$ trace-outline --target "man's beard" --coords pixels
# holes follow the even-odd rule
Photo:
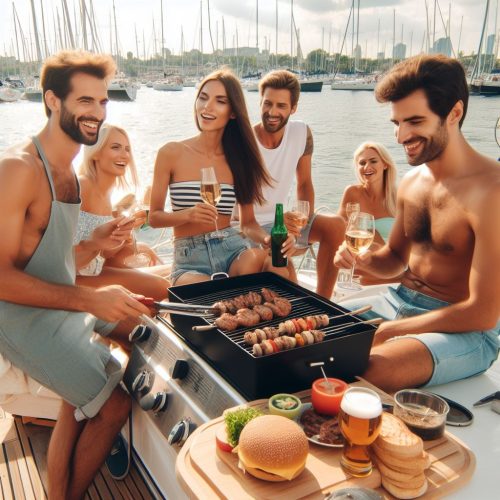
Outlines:
[[[285,127],[289,120],[290,116],[289,114],[285,119],[281,118],[279,124],[270,126],[266,120],[270,117],[269,113],[264,113],[262,116],[261,121],[262,119],[262,124],[266,132],[271,133],[275,133]]]
[[[83,117],[77,120],[75,116],[67,110],[63,103],[61,108],[61,112],[59,124],[62,130],[74,141],[79,144],[90,146],[95,144],[98,139],[98,134],[102,121],[98,122],[93,118]],[[90,121],[98,123],[95,136],[87,137],[80,129],[78,121]]]
[[[418,156],[413,158],[407,156],[408,162],[411,166],[416,166],[431,162],[439,157],[447,146],[449,139],[447,131],[443,119],[434,135],[427,139],[422,138],[425,142],[422,151]]]

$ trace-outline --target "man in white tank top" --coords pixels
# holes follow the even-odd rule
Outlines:
[[[309,244],[319,242],[319,249],[317,259],[317,293],[329,299],[331,298],[338,271],[333,264],[334,254],[344,238],[345,224],[342,218],[336,215],[314,214],[314,189],[311,176],[313,145],[313,138],[310,128],[302,121],[289,121],[290,116],[296,111],[300,90],[300,84],[293,73],[286,71],[274,71],[265,76],[259,84],[261,99],[260,109],[262,121],[254,126],[254,130],[260,150],[267,168],[275,181],[274,186],[264,186],[263,191],[266,204],[253,206],[258,223],[268,230],[272,228],[276,203],[286,203],[295,176],[297,185],[296,199],[309,201],[310,215],[308,224],[300,231],[290,216],[285,213],[285,222],[290,232],[298,236],[300,232],[299,243]],[[290,278],[297,277],[290,263]]]

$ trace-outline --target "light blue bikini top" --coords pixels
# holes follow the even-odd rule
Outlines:
[[[203,203],[200,193],[200,181],[184,181],[170,184],[170,198],[173,211],[177,211],[192,207],[199,203]],[[236,202],[236,197],[233,185],[221,183],[221,198],[216,208],[219,214],[224,215],[231,215]]]
[[[384,240],[387,241],[396,218],[392,217],[384,217],[382,218],[375,219],[375,227],[377,231]]]

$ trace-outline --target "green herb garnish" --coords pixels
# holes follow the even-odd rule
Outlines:
[[[224,417],[229,444],[234,447],[237,446],[241,432],[246,424],[251,420],[264,414],[260,410],[253,408],[243,408],[226,413]]]

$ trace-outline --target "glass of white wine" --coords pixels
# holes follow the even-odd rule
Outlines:
[[[152,262],[151,256],[146,253],[138,250],[137,241],[135,233],[135,226],[131,233],[133,253],[130,255],[124,258],[123,262],[128,267],[134,268],[147,267],[151,266]],[[133,216],[139,218],[138,216],[146,213],[146,206],[137,202],[126,210],[122,211],[121,215],[128,217]]]
[[[215,207],[216,207],[221,198],[221,188],[216,176],[215,171],[213,167],[201,168],[201,174],[200,195],[204,202]],[[216,238],[221,238],[225,235],[219,231],[216,219],[215,224],[216,231],[211,234]]]
[[[351,252],[357,254],[361,254],[367,251],[374,239],[375,231],[375,226],[374,215],[362,212],[352,214],[348,222],[345,237],[346,244]],[[352,280],[356,263],[353,262],[350,272],[350,281],[338,283],[338,287],[348,290],[360,290],[363,288]]]
[[[306,226],[309,219],[310,205],[308,200],[297,200],[292,207],[291,211],[289,212],[289,216],[291,216],[295,225],[299,227],[301,231]],[[301,243],[296,243],[295,247],[299,249],[307,248],[308,245],[307,242],[305,244]]]

